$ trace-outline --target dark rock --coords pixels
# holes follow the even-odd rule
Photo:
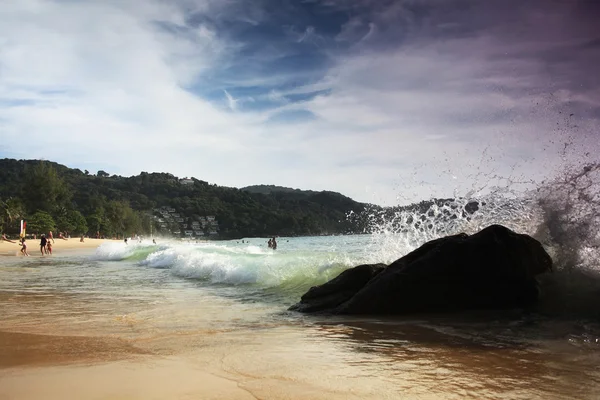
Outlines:
[[[367,284],[371,279],[384,270],[386,264],[365,264],[344,271],[335,278],[322,285],[311,287],[306,294],[301,297],[301,301],[289,308],[292,310],[304,312],[310,312],[331,309],[336,307],[348,300]]]
[[[527,235],[518,234],[501,225],[492,225],[471,236],[461,234],[437,239],[429,242],[383,269],[380,265],[369,280],[369,269],[363,265],[346,271],[330,282],[311,289],[293,309],[304,312],[323,311],[345,314],[403,314],[417,312],[435,312],[455,310],[527,307],[538,299],[537,275],[552,269],[552,260],[539,242]]]

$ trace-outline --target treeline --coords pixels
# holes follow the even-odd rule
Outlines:
[[[365,232],[368,219],[361,217],[366,206],[338,193],[291,190],[248,191],[220,186],[195,179],[189,184],[183,184],[172,174],[143,172],[138,176],[122,177],[99,171],[94,174],[47,161],[2,159],[0,163],[0,230],[9,233],[18,233],[18,220],[27,219],[28,233],[53,231],[68,232],[73,236],[84,234],[95,235],[97,231],[104,236],[161,233],[153,210],[162,207],[170,207],[180,214],[186,225],[200,216],[214,215],[218,223],[219,238],[225,238],[336,234]],[[346,218],[349,213],[354,218]]]

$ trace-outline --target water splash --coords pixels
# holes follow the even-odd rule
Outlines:
[[[597,270],[600,256],[600,163],[592,163],[569,169],[561,176],[555,179],[544,183],[537,191],[538,203],[543,211],[544,220],[538,231],[537,236],[552,248],[553,256],[559,268],[571,270],[581,268]]]
[[[384,262],[391,262],[430,240],[462,232],[472,234],[491,224],[501,224],[517,232],[531,235],[541,242],[554,260],[555,273],[539,276],[543,295],[538,310],[548,315],[565,317],[600,318],[600,215],[600,163],[588,163],[565,168],[557,178],[543,182],[534,190],[515,189],[509,180],[504,187],[493,188],[486,196],[473,196],[482,190],[474,190],[466,196],[449,199],[435,199],[408,206],[385,209],[374,207],[368,208],[362,216],[350,215],[350,218],[365,220],[365,232],[372,234],[372,250],[379,248]]]
[[[364,232],[372,235],[372,249],[380,252],[383,257],[381,261],[389,263],[415,249],[428,241],[445,236],[461,233],[472,234],[492,224],[501,224],[521,233],[531,234],[537,230],[542,220],[542,213],[535,200],[529,196],[515,197],[506,197],[498,190],[480,198],[462,197],[451,199],[435,199],[408,206],[396,207],[390,209],[372,208],[366,210],[362,218],[368,220]]]

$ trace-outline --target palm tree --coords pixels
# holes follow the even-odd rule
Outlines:
[[[17,221],[25,216],[25,214],[23,206],[19,200],[15,198],[9,198],[5,200],[0,199],[0,219],[1,225],[4,229],[4,231],[8,230],[12,226],[15,221]]]

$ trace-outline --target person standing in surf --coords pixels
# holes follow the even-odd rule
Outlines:
[[[44,234],[41,235],[40,246],[40,250],[43,257],[46,251],[47,254],[46,244],[47,246],[48,241],[45,236]]]
[[[21,253],[25,256],[29,256],[28,252],[27,251],[27,247],[25,238],[22,238],[21,241],[20,245],[22,246],[21,251]]]
[[[277,249],[277,243],[275,238],[274,236],[271,240],[271,247],[274,251],[275,250]]]

